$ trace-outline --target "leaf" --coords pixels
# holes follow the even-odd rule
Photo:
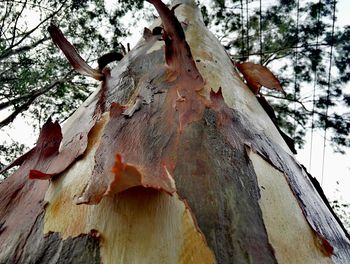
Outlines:
[[[236,63],[236,66],[241,73],[243,74],[244,78],[246,81],[248,86],[252,91],[254,94],[258,94],[261,88],[261,86],[263,86],[270,89],[279,91],[285,94],[285,92],[281,86],[280,82],[279,81],[276,77],[268,68],[264,66],[259,64],[255,64],[250,62],[245,62],[247,63]]]

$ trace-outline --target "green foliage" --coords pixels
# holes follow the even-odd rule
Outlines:
[[[348,232],[350,232],[350,204],[339,200],[334,200],[330,202],[330,204],[332,208],[338,216],[341,221]]]
[[[331,129],[331,139],[336,151],[343,151],[346,146],[350,146],[350,114],[346,112],[339,112],[338,105],[350,106],[350,94],[344,93],[343,88],[350,79],[350,26],[332,31],[334,0],[311,1],[283,0],[273,1],[213,0],[210,5],[199,2],[205,22],[220,39],[235,61],[251,61],[267,65],[276,73],[288,95],[283,97],[272,92],[264,92],[276,111],[279,124],[285,131],[293,137],[299,146],[303,145],[306,132],[310,129]],[[126,22],[122,23],[121,19],[131,13],[127,22],[135,27],[140,18],[134,13],[143,7],[144,1],[120,0],[107,6],[104,0],[64,0],[38,0],[12,1],[0,1],[0,76],[0,109],[8,118],[0,121],[0,128],[10,124],[17,115],[25,114],[27,119],[32,120],[33,127],[38,128],[50,115],[62,121],[66,119],[99,84],[72,72],[66,60],[50,40],[46,28],[51,23],[57,24],[83,57],[92,65],[96,65],[96,59],[108,51],[119,49],[124,37],[130,33]],[[332,57],[332,68],[330,82],[328,80],[331,44],[333,46]],[[4,150],[0,150],[0,156],[5,155]]]
[[[0,170],[1,170],[8,164],[14,160],[18,157],[18,153],[23,153],[28,150],[28,146],[23,145],[25,144],[21,144],[18,142],[13,142],[9,143],[5,141],[0,146],[0,153],[2,153],[2,155],[0,158]],[[10,175],[15,170],[13,169],[4,172],[2,177],[0,177],[0,181]]]
[[[306,131],[310,129],[328,129],[332,131],[330,139],[334,146],[336,151],[341,151],[350,146],[350,114],[346,107],[350,105],[350,96],[343,91],[350,78],[350,26],[333,30],[335,0],[314,1],[281,0],[272,2],[264,1],[233,0],[224,2],[216,0],[208,16],[208,7],[201,7],[206,19],[211,18],[207,23],[211,27],[216,29],[216,33],[225,45],[233,60],[238,61],[251,61],[269,66],[277,75],[288,94],[286,98],[276,99],[275,93],[265,92],[277,113],[280,126],[293,137],[299,146],[303,145]],[[329,65],[331,56],[332,58],[331,71]],[[332,54],[329,53],[333,45]]]
[[[47,27],[52,23],[57,24],[68,38],[77,48],[82,56],[92,65],[96,65],[97,58],[106,53],[120,48],[120,44],[123,38],[129,33],[125,24],[120,22],[123,16],[143,7],[143,1],[122,0],[120,5],[113,5],[107,10],[104,0],[89,0],[85,1],[75,0],[45,0],[41,1],[33,0],[16,1],[8,0],[0,2],[0,84],[2,88],[0,92],[0,110],[3,118],[0,122],[0,128],[10,125],[17,116],[25,113],[26,119],[31,120],[33,127],[37,128],[50,116],[61,121],[65,120],[86,98],[97,87],[97,83],[76,74],[62,54],[53,44],[47,31]],[[14,142],[10,144],[1,142],[0,157],[7,157],[0,162],[7,162],[25,151],[23,146]]]

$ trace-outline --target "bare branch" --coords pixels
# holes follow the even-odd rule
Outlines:
[[[10,2],[9,8],[7,13],[7,17],[4,17],[5,22],[2,28],[2,29],[4,33],[8,31],[11,25],[11,23],[6,23],[6,19],[9,17],[11,17],[11,13],[13,12],[14,4],[10,1],[7,1],[7,5],[8,3],[9,2]],[[10,39],[11,38],[7,39],[10,40]]]
[[[11,10],[13,5],[9,5],[7,2],[6,5],[5,13],[2,19],[1,23],[0,30],[3,35],[5,40],[10,44],[8,40],[7,40],[5,36],[5,32],[4,27],[6,19]]]
[[[65,0],[62,4],[59,9],[58,9],[54,12],[48,16],[33,28],[25,33],[21,39],[12,45],[11,45],[6,49],[5,49],[3,53],[0,57],[1,58],[5,56],[8,53],[15,47],[22,43],[29,35],[35,31],[41,26],[56,15],[58,13],[61,11],[67,1],[68,0]]]
[[[17,15],[15,19],[15,22],[13,27],[12,36],[11,45],[10,45],[11,47],[14,43],[16,37],[16,33],[18,21],[22,14],[26,6],[27,2],[27,0],[25,0],[25,1],[22,6],[21,10]]]
[[[304,103],[297,99],[284,97],[276,96],[272,94],[264,94],[265,97],[270,97],[278,99],[286,100],[297,103],[308,113],[313,113],[323,117],[327,116],[325,114],[314,110],[309,110],[304,104]],[[350,121],[350,119],[344,117],[343,120],[346,121]],[[328,116],[328,118],[332,119],[332,118]],[[297,120],[296,120],[297,122],[299,121]]]
[[[306,44],[298,46],[293,46],[285,47],[278,49],[270,51],[266,51],[261,53],[260,52],[256,53],[250,53],[250,56],[257,56],[261,54],[263,55],[267,55],[268,57],[269,58],[275,54],[283,51],[287,51],[295,49],[299,49],[304,48],[313,47],[317,46],[313,43],[309,43],[311,44]],[[324,47],[330,46],[329,44],[325,43],[320,43],[318,44],[317,45],[320,47],[321,46],[326,46]],[[242,56],[229,55],[234,59],[238,59]],[[265,64],[266,62],[268,59],[265,59]],[[286,56],[290,55],[288,54],[284,55]]]
[[[304,110],[308,112],[312,112],[311,110],[307,109],[307,108],[300,100],[292,98],[284,97],[276,96],[272,94],[264,94],[265,97],[270,97],[278,99],[287,100],[293,102],[295,102],[301,105]]]
[[[43,6],[39,4],[31,3],[26,3],[28,6],[37,7],[40,9],[42,9],[52,12],[54,12],[54,10],[50,8]],[[21,1],[12,0],[13,3],[23,4],[25,2]]]
[[[36,98],[32,98],[29,100],[24,104],[19,107],[6,118],[0,122],[0,128],[1,128],[7,125],[13,121],[18,115],[29,108],[29,107],[35,99]]]
[[[16,49],[11,49],[0,56],[0,60],[6,59],[7,58],[13,55],[15,55],[32,49],[36,47],[49,39],[49,37],[45,37],[41,39],[36,41],[29,45],[26,45]]]
[[[8,102],[1,103],[0,105],[0,109],[3,109],[10,106],[15,104],[21,101],[26,100],[26,102],[17,108],[6,118],[0,122],[0,128],[1,128],[7,125],[13,121],[18,115],[28,109],[30,105],[34,102],[35,99],[49,91],[58,85],[72,78],[75,75],[70,75],[74,72],[73,71],[69,71],[64,77],[60,79],[55,81],[48,85],[28,95],[25,95],[14,99]]]

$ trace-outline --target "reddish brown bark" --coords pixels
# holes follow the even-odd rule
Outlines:
[[[166,236],[173,223],[184,224],[180,227],[190,231],[178,231],[182,235],[190,234],[208,256],[208,263],[213,263],[211,256],[215,256],[217,263],[232,263],[249,261],[253,263],[277,263],[278,257],[271,241],[260,204],[264,187],[259,185],[256,169],[249,157],[249,151],[255,152],[284,177],[292,194],[306,219],[305,226],[312,231],[318,253],[337,264],[350,260],[349,237],[320,197],[303,169],[294,159],[288,149],[280,146],[249,118],[247,113],[228,105],[222,88],[215,92],[211,90],[205,96],[205,80],[195,63],[182,26],[172,11],[159,0],[149,0],[158,10],[163,22],[163,29],[146,31],[146,39],[113,69],[104,68],[100,91],[92,96],[83,111],[77,112],[62,137],[60,126],[49,120],[43,128],[36,147],[16,164],[23,163],[17,172],[0,185],[0,191],[6,193],[6,199],[0,203],[2,231],[0,237],[8,240],[13,233],[21,235],[11,246],[9,253],[21,256],[15,260],[23,259],[22,252],[35,237],[43,245],[52,239],[61,245],[65,243],[76,245],[79,250],[87,243],[85,238],[92,239],[93,249],[89,254],[95,256],[91,262],[98,261],[96,250],[100,239],[105,250],[112,241],[105,238],[110,234],[101,233],[105,225],[109,225],[118,218],[119,223],[135,223],[124,231],[132,237],[134,230],[142,229],[132,217],[138,212],[123,211],[123,215],[113,211],[126,205],[140,210],[139,204],[146,208],[146,203],[177,206],[182,218],[177,223],[165,215],[173,208],[149,208],[143,216],[146,220],[151,214],[151,210],[164,212],[164,217],[156,226],[163,224],[161,236]],[[62,217],[69,225],[69,231],[61,231],[66,235],[91,227],[89,221],[93,218],[115,216],[110,219],[100,219],[103,224],[100,231],[93,225],[93,232],[76,242],[62,241],[54,234],[46,239],[42,236],[44,207],[42,203],[49,182],[28,180],[28,176],[41,179],[56,176],[51,179],[49,212],[46,221],[52,223],[51,228],[56,228],[54,217]],[[90,172],[89,164],[82,165],[90,156],[94,159],[89,181],[82,189],[81,198],[72,195],[74,187],[80,188],[79,179],[68,178],[73,187],[64,189],[64,177],[77,175],[83,178],[86,171]],[[180,259],[190,262],[194,251],[185,238],[183,248],[173,253],[182,255]],[[149,50],[159,41],[164,41],[164,49]],[[77,58],[71,46],[65,44],[69,51],[68,57]],[[76,219],[64,219],[65,214],[79,217]],[[72,200],[78,198],[77,203],[89,205],[72,205]],[[83,175],[79,175],[79,164],[84,168]],[[110,239],[120,231],[116,226]],[[0,248],[5,250],[6,244],[0,242]],[[254,107],[260,107],[253,96]],[[159,32],[163,32],[163,40],[159,40]],[[195,24],[187,23],[188,31]],[[272,130],[276,129],[270,119],[263,119],[271,122]],[[147,236],[155,236],[150,229]],[[161,222],[168,218],[169,225]],[[244,86],[232,89],[249,89]],[[291,250],[299,246],[291,244]],[[82,63],[79,57],[74,62]],[[141,237],[141,241],[151,237]]]

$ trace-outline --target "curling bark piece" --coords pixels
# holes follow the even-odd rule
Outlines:
[[[85,75],[93,78],[100,81],[104,79],[104,75],[99,71],[91,68],[79,54],[75,48],[64,36],[60,29],[56,26],[52,24],[48,27],[48,30],[53,41],[62,51],[68,60],[75,70],[83,75]]]

